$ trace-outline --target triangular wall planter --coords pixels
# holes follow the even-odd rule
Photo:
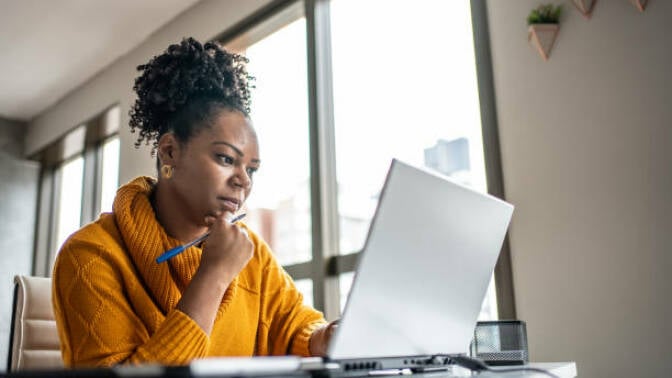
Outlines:
[[[590,19],[592,14],[593,9],[597,0],[572,0],[572,1],[575,6],[586,19]]]
[[[636,7],[640,12],[644,12],[648,2],[648,0],[630,0]]]
[[[559,24],[533,24],[529,26],[528,33],[528,40],[539,53],[544,61],[548,60],[550,53],[559,30]]]

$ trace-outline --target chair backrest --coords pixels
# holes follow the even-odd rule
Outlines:
[[[51,278],[24,276],[15,276],[14,306],[13,307],[7,370],[10,372],[31,369],[50,369],[63,367],[63,362],[61,356],[58,334],[54,317],[51,298]]]

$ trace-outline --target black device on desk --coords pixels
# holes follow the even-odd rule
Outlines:
[[[529,362],[526,328],[525,322],[518,320],[501,320],[499,321],[478,321],[474,333],[474,338],[471,344],[471,356],[482,360],[490,366],[522,365]]]

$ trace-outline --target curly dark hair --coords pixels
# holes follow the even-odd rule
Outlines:
[[[172,131],[180,141],[185,142],[199,129],[208,126],[213,117],[222,109],[238,110],[248,117],[250,111],[251,89],[254,78],[248,74],[245,65],[248,61],[244,56],[228,52],[216,43],[210,42],[203,44],[192,38],[185,38],[178,44],[171,44],[163,54],[154,57],[147,63],[136,68],[143,73],[136,79],[133,88],[138,97],[129,113],[131,132],[139,131],[139,136],[135,144],[137,149],[144,140],[148,146],[153,141],[152,154],[156,150],[159,137],[167,132]]]

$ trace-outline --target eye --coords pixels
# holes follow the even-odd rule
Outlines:
[[[232,165],[234,163],[234,159],[230,156],[222,154],[217,154],[217,158],[224,164],[228,165]]]

